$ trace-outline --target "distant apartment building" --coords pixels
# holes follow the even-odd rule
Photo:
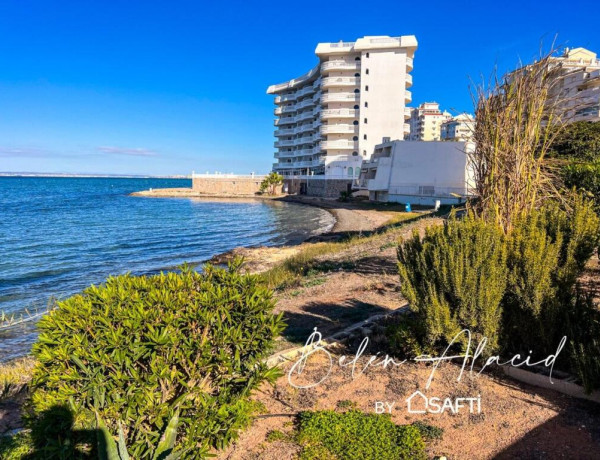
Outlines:
[[[564,121],[570,122],[579,121],[600,121],[600,59],[597,58],[597,54],[584,48],[570,49],[566,48],[562,56],[552,58],[552,63],[560,68],[556,83],[552,85],[551,96],[558,98],[559,102],[557,108],[560,112]]]
[[[441,140],[446,141],[467,141],[472,139],[475,125],[475,121],[473,116],[469,114],[460,114],[441,123]]]
[[[439,104],[435,102],[426,102],[415,108],[411,108],[409,121],[410,131],[404,135],[404,139],[412,141],[436,141],[441,139],[441,124],[452,117],[448,112],[442,112],[439,107]]]
[[[366,36],[353,42],[319,43],[315,51],[320,63],[304,75],[280,84],[270,86],[266,93],[275,95],[275,146],[276,150],[273,170],[287,177],[302,177],[359,178],[361,161],[370,157],[376,144],[384,136],[403,137],[410,130],[406,121],[410,115],[406,104],[411,102],[411,94],[408,90],[412,84],[413,57],[418,44],[414,36],[391,37],[387,36]]]

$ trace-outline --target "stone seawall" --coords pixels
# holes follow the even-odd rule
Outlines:
[[[194,176],[193,179],[192,190],[197,193],[209,195],[238,196],[254,196],[260,189],[260,185],[265,176],[225,176],[221,177],[215,176],[210,177]]]

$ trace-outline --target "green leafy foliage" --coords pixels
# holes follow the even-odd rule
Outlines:
[[[600,123],[582,121],[568,124],[558,132],[551,145],[548,154],[549,156],[559,158],[574,159],[586,161],[596,161],[600,160]]]
[[[323,460],[327,459],[348,460],[380,460],[425,459],[425,445],[419,429],[410,425],[399,426],[393,423],[387,415],[365,414],[356,410],[351,410],[341,413],[327,410],[314,412],[303,412],[299,414],[297,438],[303,449],[300,455],[301,460]]]
[[[449,343],[462,329],[468,328],[476,338],[488,337],[489,351],[497,348],[501,316],[501,302],[507,282],[506,251],[505,238],[498,226],[486,223],[482,220],[470,216],[462,220],[452,218],[442,227],[429,227],[423,239],[417,234],[399,246],[397,250],[402,293],[409,302],[422,328],[424,345],[428,347]]]
[[[275,172],[271,172],[269,175],[264,178],[260,185],[260,192],[263,193],[267,190],[270,195],[275,195],[277,187],[283,184],[283,176]]]
[[[181,272],[138,277],[129,275],[109,278],[105,285],[88,289],[62,302],[39,323],[40,335],[32,350],[38,361],[32,381],[32,407],[36,414],[59,405],[65,405],[73,415],[75,429],[95,428],[95,411],[99,414],[112,432],[116,432],[120,422],[125,428],[124,436],[133,459],[149,458],[167,424],[178,409],[180,414],[178,444],[184,450],[193,452],[193,458],[202,458],[211,447],[221,448],[235,438],[238,431],[250,422],[253,407],[247,396],[264,380],[273,381],[280,373],[268,368],[262,361],[284,326],[281,317],[272,314],[274,303],[271,291],[261,286],[256,277],[239,273],[239,259],[226,270],[207,265],[202,275],[185,266]]]

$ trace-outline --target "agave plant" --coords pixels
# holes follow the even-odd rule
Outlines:
[[[98,451],[100,460],[131,460],[125,442],[122,425],[119,423],[118,441],[116,443],[104,422],[96,412],[98,435]],[[153,455],[152,460],[177,460],[182,454],[182,452],[175,452],[174,449],[179,421],[179,412],[178,409],[169,422]]]

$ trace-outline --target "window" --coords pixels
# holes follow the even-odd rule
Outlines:
[[[366,156],[367,154],[366,150],[363,150],[363,156]]]
[[[358,152],[357,151],[353,151],[352,154],[352,156],[358,156]]]
[[[366,100],[364,105],[366,109],[367,107],[368,109],[368,103]]]
[[[356,57],[355,60],[356,61],[360,61],[361,60],[360,57]]]
[[[352,167],[348,167],[347,173],[349,177],[353,177],[354,171]]]
[[[369,74],[369,69],[367,68],[365,73],[368,74]]]
[[[353,141],[358,141],[358,136],[354,136],[353,139]]]
[[[355,109],[359,109],[359,105],[355,105],[354,108]]]
[[[369,58],[369,54],[367,51],[366,56],[368,58]]]
[[[364,140],[367,140],[367,134],[364,134]]]
[[[367,118],[364,118],[364,123],[367,124],[368,122]]]
[[[360,93],[359,92],[359,89],[355,89],[354,92],[356,94]]]
[[[360,77],[360,73],[355,73],[354,76],[356,77]]]
[[[367,84],[365,87],[365,91],[369,91],[369,87]]]
[[[353,123],[353,125],[356,125],[354,126],[358,125],[358,120],[354,120]]]
[[[356,167],[355,170],[355,176],[358,177],[360,176],[360,171],[361,171],[359,167]],[[352,154],[356,153],[358,156],[357,152],[355,152]]]

